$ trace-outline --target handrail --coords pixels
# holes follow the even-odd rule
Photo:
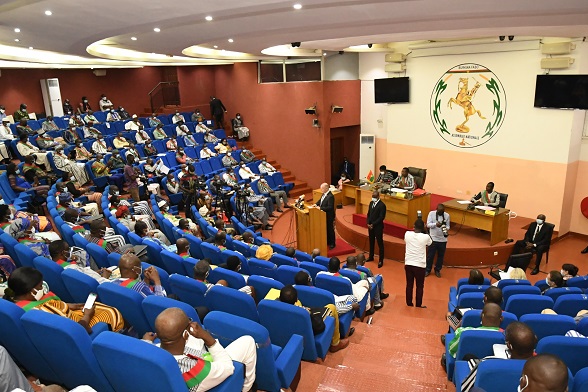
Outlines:
[[[175,81],[172,82],[169,81],[165,82],[159,82],[148,94],[150,101],[150,106],[152,111],[155,112],[156,108],[160,108],[170,104],[176,105],[180,105],[179,86],[179,82]]]
[[[152,90],[148,92],[148,95],[151,95],[160,85],[165,84],[179,84],[179,82],[175,81],[177,82],[159,82]]]

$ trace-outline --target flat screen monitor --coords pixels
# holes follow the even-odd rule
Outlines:
[[[409,103],[409,77],[398,77],[396,78],[374,79],[375,103]]]
[[[534,104],[535,107],[542,108],[577,109],[588,109],[588,75],[537,75]]]

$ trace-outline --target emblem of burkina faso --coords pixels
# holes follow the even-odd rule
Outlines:
[[[478,64],[469,63],[455,66],[442,75],[434,87],[431,98],[431,116],[433,124],[438,134],[447,142],[457,147],[468,148],[476,147],[487,142],[497,133],[504,121],[506,110],[506,96],[502,85],[496,75],[486,67]]]

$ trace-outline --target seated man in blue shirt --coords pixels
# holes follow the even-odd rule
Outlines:
[[[119,268],[121,277],[113,282],[131,289],[138,292],[144,297],[152,295],[167,297],[166,290],[162,287],[159,274],[156,268],[151,266],[144,270],[142,268],[141,262],[135,254],[124,254],[119,261]],[[145,279],[141,280],[141,275],[142,273]]]

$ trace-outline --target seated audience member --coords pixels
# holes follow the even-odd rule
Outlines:
[[[485,304],[481,314],[481,325],[478,327],[460,327],[456,329],[455,334],[449,345],[449,354],[454,357],[456,356],[461,335],[464,331],[477,329],[480,330],[489,330],[500,331],[500,325],[503,319],[502,314],[502,310],[500,306],[493,303],[487,303]],[[442,356],[442,365],[445,369],[446,356],[445,358],[445,352]]]
[[[316,248],[312,250],[311,255],[312,261],[313,259],[313,262],[316,257],[321,255],[320,253],[320,249]]]
[[[73,106],[71,104],[69,99],[65,99],[63,105],[64,116],[70,116],[73,114],[74,110]]]
[[[4,118],[2,125],[0,125],[0,157],[5,165],[11,161],[11,153],[9,149],[10,142],[16,138],[11,132],[9,125],[9,120]]]
[[[385,165],[381,165],[379,168],[379,174],[375,182],[379,183],[390,184],[394,181],[394,175],[392,171],[388,170],[387,169]]]
[[[26,120],[30,120],[29,114],[27,110],[27,105],[23,103],[21,104],[20,105],[19,110],[15,111],[13,114],[13,118],[15,122],[20,122],[23,120],[28,121]]]
[[[258,169],[261,174],[266,174],[271,175],[277,172],[277,170],[274,166],[267,162],[265,157],[264,156],[258,166]]]
[[[551,242],[551,234],[552,232],[550,224],[545,224],[546,216],[540,213],[537,217],[536,221],[530,224],[525,234],[524,239],[516,241],[511,254],[513,255],[530,252],[536,254],[535,266],[530,275],[535,275],[539,273],[539,268],[543,254],[548,250]]]
[[[153,156],[158,154],[157,150],[156,149],[153,145],[150,139],[148,140],[146,140],[143,149],[146,156]]]
[[[227,167],[225,171],[225,173],[223,173],[222,178],[226,185],[230,187],[237,187],[238,185],[238,180],[232,168],[231,167]]]
[[[117,173],[112,175],[110,171],[113,165],[112,159],[105,164],[103,162],[103,158],[102,154],[97,154],[95,160],[92,164],[91,169],[95,176],[98,177],[107,176],[109,184],[114,184],[119,187],[119,189],[123,187],[124,181],[124,174]]]
[[[235,118],[232,120],[233,134],[237,133],[237,137],[239,140],[243,140],[247,141],[250,135],[250,132],[248,127],[244,126],[244,123],[241,117],[240,113],[237,113]]]
[[[247,164],[254,161],[255,159],[255,154],[251,151],[246,148],[242,148],[240,155],[241,162]]]
[[[190,220],[186,218],[185,218],[178,220],[177,226],[182,232],[187,234],[191,234],[199,238],[203,237],[202,236],[200,232],[199,227]]]
[[[208,131],[206,131],[203,137],[206,144],[207,143],[215,144],[219,143],[219,141],[220,139],[213,134],[209,129]]]
[[[267,197],[260,195],[255,194],[249,183],[243,184],[243,192],[247,198],[247,202],[256,204],[259,206],[263,206],[266,210],[270,217],[275,217],[274,210],[275,210],[273,201],[271,197]]]
[[[562,265],[561,271],[560,271],[563,277],[563,279],[567,281],[571,278],[576,277],[579,271],[578,267],[572,264],[567,263]]]
[[[509,267],[506,273],[507,275],[503,279],[527,280],[527,278],[526,274],[524,270],[520,268],[517,268]],[[499,281],[497,281],[492,284],[494,286],[498,286]]]
[[[101,98],[99,101],[99,106],[101,111],[108,111],[113,109],[115,107],[114,106],[111,101],[107,98],[105,94],[101,94]]]
[[[122,120],[118,112],[114,109],[110,109],[107,114],[106,119],[107,122],[113,122],[120,121]]]
[[[260,227],[264,230],[272,230],[273,226],[268,223],[270,217],[264,207],[259,207],[247,206],[247,212],[243,212],[241,220],[247,227],[253,225],[257,231]]]
[[[217,154],[217,153],[213,151],[206,145],[201,149],[200,153],[200,157],[201,159],[205,159],[216,156]]]
[[[175,178],[173,174],[174,173],[168,173],[167,176],[167,182],[166,187],[168,191],[172,194],[177,194],[180,190],[180,186],[178,182]]]
[[[483,285],[484,283],[484,277],[482,273],[477,269],[471,269],[469,273],[468,281],[467,285]]]
[[[234,372],[233,360],[243,363],[245,367],[245,380],[241,391],[247,392],[251,390],[255,380],[256,356],[256,345],[253,338],[246,335],[235,340],[225,348],[216,340],[197,322],[192,322],[180,308],[168,308],[159,314],[155,321],[155,333],[148,333],[143,338],[152,341],[157,337],[160,341],[160,347],[172,354],[177,361],[187,387],[190,392],[207,391],[219,385]]]
[[[187,126],[181,122],[179,122],[176,128],[176,133],[178,137],[181,137],[184,142],[185,146],[194,146],[197,144],[192,133]]]
[[[166,143],[166,147],[168,151],[177,151],[178,147],[178,145],[176,139],[172,138],[170,138]]]
[[[54,131],[58,131],[60,130],[53,118],[53,116],[49,115],[42,124],[41,127],[44,132]]]
[[[176,241],[177,252],[176,250],[176,252],[179,256],[185,259],[191,256],[189,252],[190,246],[190,242],[185,238],[181,238]]]
[[[113,281],[115,283],[133,290],[139,293],[144,297],[152,295],[166,297],[167,293],[161,284],[161,280],[157,269],[153,266],[143,269],[140,259],[134,254],[126,254],[120,257],[118,266],[119,268],[121,277]],[[143,274],[143,278],[141,281],[141,274]]]
[[[11,163],[6,166],[6,171],[10,186],[13,191],[17,194],[21,192],[25,192],[28,190],[34,190],[36,194],[39,198],[46,198],[49,190],[49,186],[44,185],[40,185],[37,181],[31,184],[25,180],[25,178],[17,174],[17,167],[15,163]]]
[[[45,150],[50,150],[54,148],[59,145],[67,144],[62,137],[52,137],[48,135],[45,131],[39,131],[39,135],[37,136],[35,140],[40,149]]]
[[[346,179],[351,180],[355,177],[355,164],[349,161],[347,157],[344,157],[338,173],[340,174],[338,175],[345,174],[346,178]]]
[[[70,159],[64,153],[62,146],[57,146],[55,152],[55,154],[53,158],[55,166],[58,170],[68,173],[75,178],[78,183],[82,184],[86,184],[90,181],[89,177],[84,168],[84,163],[78,163]]]
[[[31,267],[22,267],[15,270],[8,279],[8,288],[4,293],[4,298],[15,303],[26,311],[34,309],[44,311],[68,318],[79,323],[88,333],[92,333],[92,327],[99,322],[106,322],[112,331],[117,332],[123,329],[124,325],[124,321],[120,312],[115,308],[96,302],[92,308],[83,310],[84,304],[69,304],[64,302],[44,285],[43,276],[39,271]]]
[[[368,295],[367,308],[365,309],[370,310],[371,306],[370,302],[369,295],[370,286],[367,280],[361,280],[357,283],[353,283],[350,279],[340,274],[340,260],[336,257],[331,257],[329,261],[328,267],[328,271],[321,271],[316,274],[318,275],[326,275],[338,277],[342,279],[346,279],[351,284],[353,293],[358,302],[361,302],[366,295]],[[365,313],[368,314],[373,314],[375,310]]]
[[[106,268],[101,268],[95,272],[91,267],[86,266],[86,259],[79,260],[77,255],[71,253],[70,245],[65,240],[57,240],[49,244],[49,252],[53,261],[64,269],[74,269],[94,279],[100,283],[103,283],[109,281],[108,279],[111,275],[111,271]]]
[[[118,235],[107,235],[107,229],[104,221],[100,220],[91,221],[90,228],[90,232],[85,237],[86,240],[96,244],[103,248],[108,253],[115,253],[126,254],[133,251],[133,245],[126,245],[123,237]]]
[[[503,302],[502,290],[495,286],[491,286],[484,292],[483,301],[484,305],[489,303],[493,303],[497,305],[502,306]],[[450,327],[451,327],[455,330],[461,326],[461,317],[462,315],[459,311],[457,307],[453,313],[449,312],[446,315]],[[449,316],[455,315],[460,317],[458,324],[453,322]],[[441,343],[445,346],[445,334],[441,334]]]
[[[155,128],[159,126],[159,125],[163,126],[164,125],[160,119],[158,118],[157,117],[157,113],[152,113],[152,114],[148,121],[149,125],[149,127]]]
[[[227,152],[222,158],[221,161],[224,167],[226,168],[230,167],[233,168],[237,166],[238,166],[238,162],[232,157],[232,153],[231,152]]]
[[[187,122],[186,121],[184,117],[179,111],[180,110],[176,110],[175,114],[172,117],[172,124],[176,124],[181,121],[183,123]]]
[[[76,113],[77,114],[72,115],[69,120],[68,123],[69,126],[79,127],[83,127],[85,124],[85,123],[81,117],[81,115]]]
[[[162,140],[167,138],[168,136],[165,132],[163,127],[165,126],[161,123],[160,123],[156,125],[154,130],[153,131],[154,138],[157,140]]]
[[[175,245],[172,245],[163,232],[158,229],[155,229],[152,222],[150,222],[150,225],[143,220],[138,220],[135,225],[135,233],[141,238],[151,240],[161,246],[165,249],[171,252],[175,253],[177,249]],[[154,228],[150,228],[150,226]],[[147,218],[151,219],[150,217]]]
[[[141,124],[137,115],[135,114],[133,114],[131,120],[131,121],[126,122],[124,127],[126,131],[137,131],[140,129],[141,125]]]
[[[5,117],[5,118],[2,119],[2,123],[0,127],[0,139],[3,140],[15,140],[17,137],[13,134],[11,129],[10,126],[10,119],[9,119]]]
[[[498,207],[500,201],[500,197],[498,193],[494,191],[494,182],[490,182],[486,185],[486,189],[480,192],[474,196],[470,201],[476,205]]]
[[[246,283],[249,277],[241,272],[242,263],[239,257],[235,256],[229,256],[226,262],[218,266],[231,271],[236,272],[242,275]],[[244,286],[238,290],[244,292],[251,296],[255,299],[255,291],[254,287],[250,286]]]
[[[119,115],[123,121],[131,118],[131,115],[121,106],[119,106],[117,110],[117,111]]]
[[[86,161],[92,159],[93,155],[93,154],[89,152],[83,144],[82,142],[78,142],[76,146],[73,151],[75,152],[75,157],[77,161]]]
[[[20,367],[16,364],[7,350],[2,346],[0,346],[0,370],[2,377],[0,380],[0,390],[5,391],[28,392],[34,392],[38,391],[47,392],[66,392],[66,390],[56,384],[44,385],[33,375],[29,375],[26,378]]]
[[[191,122],[197,123],[204,120],[204,118],[199,109],[197,107],[192,114],[191,117]]]
[[[566,286],[566,282],[563,277],[559,270],[557,271],[553,270],[555,271],[550,271],[547,275],[545,282],[547,283],[548,287],[542,289],[542,294],[544,294],[549,290],[555,288],[559,288],[564,287]]]
[[[272,197],[277,207],[277,212],[283,212],[283,208],[292,208],[288,203],[288,198],[286,192],[281,190],[273,190],[264,178],[260,178],[257,183],[257,186],[260,193],[268,195]]]
[[[135,137],[136,139],[136,144],[145,144],[147,141],[151,141],[151,138],[148,133],[144,130],[144,126],[140,125]]]
[[[211,129],[204,124],[203,119],[202,121],[198,121],[197,126],[196,124],[195,131],[198,133],[203,133],[212,132],[212,129]]]
[[[112,150],[112,147],[107,146],[105,141],[104,140],[102,135],[98,135],[95,142],[93,142],[92,147],[93,152],[96,154],[105,154]]]
[[[226,245],[226,240],[227,234],[226,232],[219,229],[219,231],[212,237],[213,243],[217,248],[221,251],[227,250]]]
[[[4,105],[0,105],[0,122],[4,120],[3,119],[7,117],[6,110]]]
[[[380,274],[379,284],[376,280],[376,278],[368,276],[369,275],[356,269],[358,264],[356,256],[348,256],[346,260],[347,267],[344,269],[354,272],[358,274],[362,280],[367,280],[370,286],[374,284],[378,286],[378,288],[374,297],[374,307],[376,311],[381,309],[384,304],[381,300],[386,298],[390,295],[383,292],[383,288],[384,284],[383,278]]]
[[[39,233],[47,236],[42,236],[37,233],[32,233],[36,229],[31,218],[23,217],[21,218],[17,218],[12,221],[9,226],[4,229],[4,232],[11,236],[14,239],[34,252],[39,256],[50,257],[47,244],[59,238],[58,234],[54,232]]]
[[[24,157],[24,163],[22,167],[22,172],[26,180],[30,183],[34,183],[40,180],[47,180],[51,184],[55,183],[56,177],[49,171],[45,170],[36,164],[34,162],[34,158],[33,154],[28,156]]]
[[[141,160],[141,157],[139,152],[135,146],[134,143],[130,142],[130,144],[126,152],[125,158],[127,158],[132,155],[135,161],[136,162],[137,162]]]
[[[36,135],[38,133],[32,129],[27,123],[27,120],[23,119],[22,118],[16,127],[16,130],[19,137],[23,135],[28,136]]]
[[[64,139],[67,143],[72,145],[78,143],[76,142],[81,141],[81,140],[77,131],[76,130],[76,126],[74,125],[69,125],[67,129],[64,132]]]
[[[65,172],[62,176],[62,180],[61,184],[57,184],[57,189],[60,190],[62,186],[71,194],[73,198],[77,198],[85,196],[91,201],[95,203],[99,203],[101,198],[102,194],[99,192],[92,191],[90,186],[85,186],[79,181],[73,179],[70,173]],[[87,203],[84,209],[90,212],[95,211],[94,215],[98,215],[99,210],[98,208],[98,204]]]
[[[258,248],[255,254],[255,258],[262,260],[269,261],[273,254],[273,248],[268,244],[263,244],[258,247]]]
[[[538,341],[532,329],[522,322],[515,321],[509,324],[505,331],[505,340],[508,351],[510,355],[508,359],[523,360],[527,360],[533,357],[535,348]],[[470,372],[461,384],[461,392],[469,392],[474,385],[478,369],[478,365],[482,362],[488,359],[501,359],[501,357],[491,356],[479,359],[473,358],[468,360],[468,364],[470,368]]]
[[[201,194],[197,201],[198,212],[202,217],[206,219],[208,218],[212,218],[216,216],[216,212],[215,207],[212,206],[212,201],[213,201],[211,196],[207,194]]]
[[[409,172],[408,168],[404,167],[401,172],[401,175],[392,181],[391,186],[407,190],[412,191],[416,189],[416,185],[413,176]]]
[[[123,159],[120,155],[118,149],[114,149],[113,151],[112,149],[112,154],[108,162],[112,161],[112,165],[110,166],[113,170],[122,169],[123,169],[125,165],[125,161]]]
[[[228,143],[226,139],[222,139],[219,143],[214,146],[215,150],[220,154],[225,154],[228,152],[232,151],[232,148]]]
[[[79,103],[78,108],[78,112],[81,113],[87,113],[92,110],[91,106],[86,96],[82,96],[81,102]]]
[[[47,152],[42,152],[39,148],[34,146],[28,139],[28,135],[22,135],[19,137],[19,141],[16,146],[19,153],[24,157],[31,155],[34,157],[35,161],[38,165],[43,165],[45,169],[49,169],[50,167],[47,157]]]
[[[347,178],[347,174],[343,173],[340,175],[340,179],[338,180],[337,187],[338,190],[342,190],[343,184],[348,182],[350,181],[348,177]]]
[[[94,121],[89,121],[86,125],[84,125],[82,129],[84,138],[87,139],[96,139],[98,135],[102,135],[102,133],[92,125],[94,125]]]
[[[84,119],[85,123],[89,124],[90,123],[95,124],[99,124],[100,123],[95,116],[94,116],[92,111],[88,111],[88,112]]]
[[[123,206],[132,207],[135,214],[150,216],[152,216],[152,212],[147,201],[134,201],[131,206],[131,203],[125,199],[120,199],[117,205]],[[109,197],[112,203],[112,197],[116,196],[117,199],[120,194],[118,186],[112,185],[109,191]]]
[[[120,149],[127,148],[130,146],[130,142],[123,136],[122,132],[119,132],[115,138],[113,140],[113,144],[116,149]]]
[[[329,304],[321,308],[312,308],[304,307],[298,300],[296,289],[291,285],[286,285],[280,291],[279,301],[292,305],[301,307],[305,309],[309,312],[309,317],[316,321],[311,322],[315,334],[321,333],[324,329],[324,321],[329,315],[335,319],[335,326],[329,351],[333,353],[345,348],[350,344],[348,338],[341,339],[339,329],[339,318],[337,309],[334,304]],[[316,322],[318,319],[322,319],[323,323],[322,325]]]
[[[193,162],[191,158],[187,156],[183,148],[182,147],[178,147],[175,158],[176,158],[176,162],[181,165],[189,164]]]
[[[523,368],[518,391],[533,392],[568,392],[568,366],[558,357],[551,354],[541,354],[527,360]]]

